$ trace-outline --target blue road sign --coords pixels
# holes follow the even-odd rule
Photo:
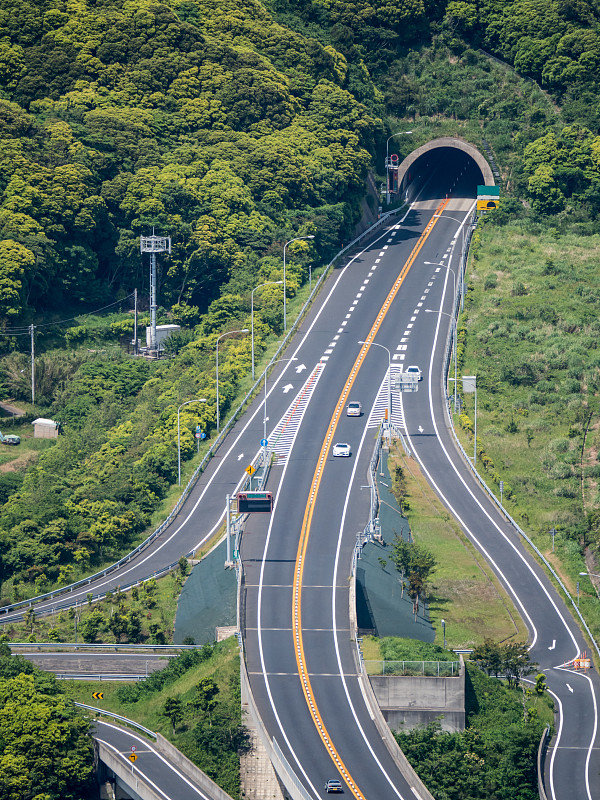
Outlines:
[[[263,438],[262,440],[261,438],[260,445],[263,447],[267,447],[268,445],[268,440]]]

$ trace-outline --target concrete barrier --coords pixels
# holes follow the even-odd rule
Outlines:
[[[215,800],[232,800],[230,796],[213,781],[189,759],[165,738],[160,733],[156,733],[156,747],[167,757],[170,762],[178,767],[187,777],[210,795]]]
[[[439,718],[443,730],[450,732],[462,731],[465,727],[465,665],[461,663],[460,675],[451,677],[405,676],[368,676],[382,714],[388,725],[393,729],[409,730],[418,727],[423,727]]]
[[[95,741],[99,758],[108,770],[114,774],[118,785],[126,789],[127,793],[135,800],[164,800],[163,795],[156,791],[150,784],[145,781],[143,776],[139,772],[135,774],[133,769],[124,764],[122,759],[113,752],[107,745],[100,741]]]

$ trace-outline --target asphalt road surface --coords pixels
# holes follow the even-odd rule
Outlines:
[[[474,480],[450,438],[441,383],[442,360],[455,277],[452,257],[461,241],[458,225],[472,206],[477,179],[467,164],[438,166],[435,180],[403,220],[347,265],[324,314],[306,342],[300,358],[307,364],[323,363],[286,447],[268,483],[278,496],[271,519],[254,518],[247,527],[242,550],[245,574],[245,645],[252,688],[267,728],[295,769],[310,796],[318,797],[327,778],[338,777],[355,798],[414,797],[414,790],[399,773],[373,723],[356,676],[355,645],[349,637],[348,576],[356,535],[368,518],[369,492],[361,491],[373,445],[370,409],[378,405],[388,362],[422,366],[424,378],[418,393],[406,394],[392,416],[408,435],[409,444],[432,484],[490,563],[512,596],[530,631],[533,658],[538,661],[558,702],[558,738],[547,761],[546,788],[552,800],[599,797],[597,741],[597,678],[595,672],[584,675],[560,667],[586,646],[570,614],[539,567],[527,555],[518,537]],[[335,441],[350,443],[353,455],[348,459],[333,459],[330,448]],[[363,418],[347,418],[343,410],[349,399],[363,403]],[[445,197],[458,176],[450,201]]]
[[[112,724],[97,720],[94,724],[94,738],[103,743],[122,764],[127,773],[128,785],[135,789],[137,779],[144,782],[160,796],[168,800],[214,800],[214,795],[204,790],[160,752],[154,743],[141,735]],[[131,760],[132,755],[136,760]]]

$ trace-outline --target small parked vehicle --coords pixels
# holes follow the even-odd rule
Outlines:
[[[3,435],[0,431],[0,443],[7,445],[19,445],[21,440],[18,435],[13,434]]]

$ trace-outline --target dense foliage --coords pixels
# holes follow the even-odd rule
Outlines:
[[[1,294],[0,319],[17,320],[28,309],[52,309],[60,302],[93,302],[144,285],[145,269],[139,254],[139,235],[156,230],[172,237],[174,249],[161,278],[161,298],[168,306],[184,302],[205,309],[235,272],[236,287],[253,285],[263,259],[280,252],[283,241],[310,220],[316,223],[321,247],[330,248],[355,218],[379,123],[345,88],[346,60],[331,47],[281,28],[257,1],[190,2],[79,3],[76,11],[64,2],[15,2],[4,3],[0,12],[0,271]]]
[[[438,724],[410,732],[396,732],[395,736],[401,748],[436,800],[535,800],[538,796],[536,758],[543,725],[530,695],[523,695],[521,690],[510,690],[494,678],[487,677],[476,668],[468,667],[467,688],[467,725],[465,731],[453,734],[442,732]]]
[[[25,323],[50,319],[38,328],[35,373],[37,410],[61,421],[65,435],[22,479],[2,481],[0,524],[0,580],[5,581],[4,602],[67,581],[126,550],[141,535],[177,475],[177,406],[193,397],[207,397],[206,406],[186,406],[181,416],[183,461],[195,451],[191,430],[197,423],[210,434],[216,420],[214,363],[216,338],[224,329],[249,327],[250,291],[257,284],[281,279],[283,243],[296,236],[314,232],[314,242],[298,241],[288,248],[286,286],[291,299],[306,279],[311,261],[327,258],[358,220],[367,171],[382,130],[374,89],[366,73],[359,79],[371,112],[348,89],[346,58],[330,45],[282,27],[258,1],[105,3],[8,2],[0,10],[0,349],[13,351],[3,359],[1,393],[25,402],[32,392],[28,360],[17,350],[27,342]],[[160,258],[159,321],[176,321],[185,329],[168,344],[173,361],[152,365],[129,361],[114,347],[117,337],[131,338],[134,320],[118,316],[109,330],[84,317],[54,325],[61,309],[94,307],[124,299],[123,309],[131,308],[131,290],[147,290],[147,264],[139,255],[139,236],[153,231],[172,236],[173,254]],[[250,366],[250,342],[227,340],[220,345],[220,411],[223,416]],[[255,345],[259,355],[267,338],[282,331],[281,287],[268,285],[256,296]]]
[[[241,711],[238,653],[236,648],[230,649],[227,643],[215,644],[188,651],[170,661],[167,667],[153,673],[146,681],[122,686],[117,691],[118,699],[127,705],[124,712],[135,718],[140,703],[154,707],[158,703],[159,717],[168,720],[172,739],[177,746],[232,797],[240,797],[239,755],[248,748],[248,733],[242,724]],[[191,683],[190,677],[200,665],[205,665],[207,674]]]
[[[560,99],[566,119],[588,123],[597,130],[600,124],[597,105],[597,84],[600,73],[600,36],[598,31],[599,11],[596,3],[583,0],[493,0],[451,0],[446,7],[446,22],[454,31],[507,60],[522,74],[530,76],[552,91]]]
[[[94,756],[89,724],[64,695],[55,677],[42,672],[20,656],[12,656],[7,645],[0,645],[0,800],[18,800],[22,798],[39,796],[52,800],[77,800],[92,786],[94,778]]]

